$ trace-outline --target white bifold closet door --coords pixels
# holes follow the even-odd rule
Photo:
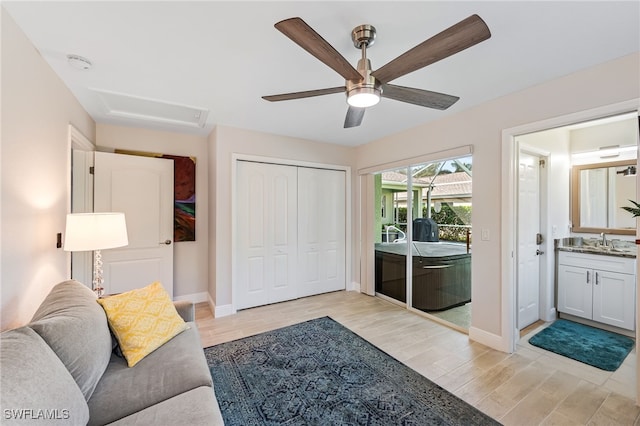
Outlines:
[[[237,165],[237,195],[236,199],[237,253],[236,308],[240,309],[297,298],[297,291],[295,282],[297,266],[297,168],[270,164],[239,161]]]
[[[345,289],[345,172],[333,170],[298,167],[298,297]]]
[[[339,171],[243,161],[238,161],[237,166],[236,207],[236,256],[235,303],[237,310],[345,288],[346,279],[345,274],[345,171]]]

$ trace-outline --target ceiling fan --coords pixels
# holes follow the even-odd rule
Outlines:
[[[305,22],[299,16],[275,23],[275,27],[298,45],[342,76],[345,80],[345,86],[266,96],[261,97],[268,101],[281,101],[311,97],[343,92],[346,93],[349,106],[345,119],[344,128],[359,126],[363,120],[365,109],[378,103],[381,97],[388,98],[421,106],[443,110],[454,104],[459,97],[431,91],[389,84],[390,81],[443,59],[490,38],[491,34],[486,24],[479,16],[474,14],[419,44],[375,71],[371,71],[371,64],[366,54],[367,48],[373,45],[376,35],[376,29],[371,25],[361,25],[353,29],[351,36],[355,47],[361,50],[362,56],[355,68],[334,48]]]

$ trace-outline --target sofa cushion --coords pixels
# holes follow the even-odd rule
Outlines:
[[[195,321],[195,306],[193,302],[189,301],[173,301],[174,305],[178,313],[183,319],[183,320],[187,322],[191,322]]]
[[[201,426],[216,426],[223,425],[224,423],[213,389],[207,386],[202,386],[166,400],[110,424],[116,426],[178,425]]]
[[[112,342],[105,313],[96,300],[96,295],[91,289],[77,281],[69,280],[56,285],[42,303],[36,312],[29,326],[39,334],[54,351],[72,375],[88,401],[109,362],[112,349]]]
[[[212,387],[212,380],[206,361],[197,329],[194,323],[187,323],[188,328],[143,359],[133,367],[128,367],[125,360],[114,355],[88,403],[90,412],[90,425],[106,424],[120,419],[177,395],[202,386]]]
[[[88,406],[80,389],[65,366],[43,339],[34,331],[28,327],[21,328],[0,333],[0,363],[2,370],[0,377],[0,404],[2,419],[1,424],[39,424],[74,425],[85,424],[89,419]]]
[[[139,361],[165,343],[186,328],[186,323],[179,315],[173,303],[161,283],[155,282],[145,287],[98,300],[106,312],[109,324],[118,341],[120,348],[130,367],[136,365]]]

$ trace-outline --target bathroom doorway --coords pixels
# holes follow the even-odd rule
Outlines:
[[[575,236],[598,238],[603,232],[617,239],[633,239],[631,235],[619,235],[613,226],[605,222],[601,223],[602,229],[591,232],[579,223],[572,223],[573,212],[580,207],[572,206],[571,169],[578,166],[604,164],[616,164],[622,161],[637,161],[637,119],[634,113],[626,113],[589,120],[516,136],[514,140],[518,157],[518,165],[515,182],[517,198],[516,235],[516,295],[517,299],[516,328],[520,330],[537,320],[552,321],[556,318],[555,271],[555,253],[554,240]],[[586,207],[590,211],[597,209],[602,212],[597,218],[611,217],[611,222],[621,226],[619,218],[623,210],[606,202]],[[539,173],[539,183],[532,183],[527,179]],[[627,196],[615,203],[627,203]],[[624,226],[634,226],[632,220]],[[612,181],[603,186],[608,188],[612,185]]]
[[[502,161],[503,176],[502,181],[502,232],[504,236],[502,251],[502,310],[503,322],[502,335],[506,337],[505,349],[510,352],[514,352],[520,337],[517,326],[517,266],[515,260],[517,256],[517,224],[515,214],[517,194],[517,167],[518,139],[540,136],[544,132],[549,136],[555,136],[555,142],[549,137],[545,148],[551,152],[547,165],[549,210],[545,231],[552,237],[547,239],[547,244],[552,244],[553,240],[571,232],[572,226],[577,226],[571,215],[570,189],[569,182],[571,165],[584,161],[586,157],[616,155],[627,156],[630,152],[637,155],[637,146],[639,135],[638,99],[594,109],[503,130]],[[594,124],[594,120],[609,119],[630,118],[633,122],[634,147],[627,150],[600,144],[595,149],[581,149],[585,152],[569,152],[569,141],[561,135],[570,126],[578,130],[586,124]],[[546,289],[541,288],[541,320],[550,321],[556,319],[555,298],[555,255],[546,271],[551,278]],[[595,138],[601,142],[612,140],[610,132]],[[636,379],[636,395],[640,396],[640,388]],[[555,148],[562,148],[565,154],[553,152]],[[636,221],[635,239],[640,232]],[[640,292],[636,292],[636,307],[639,306],[638,300]],[[636,200],[640,195],[640,191],[636,185]],[[639,336],[637,320],[636,322],[636,340]]]

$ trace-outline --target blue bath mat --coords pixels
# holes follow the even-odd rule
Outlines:
[[[615,333],[566,320],[559,319],[529,339],[530,344],[607,371],[615,371],[622,363],[633,347],[635,342],[631,338]]]

